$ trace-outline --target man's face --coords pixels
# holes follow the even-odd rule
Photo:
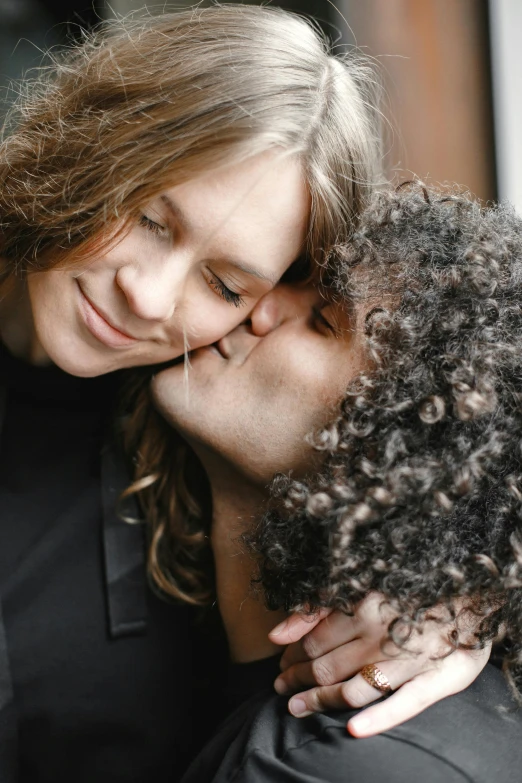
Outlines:
[[[180,364],[156,375],[152,385],[155,402],[163,415],[193,446],[204,462],[206,456],[220,457],[255,483],[265,485],[276,471],[303,473],[313,465],[313,451],[306,441],[307,434],[326,424],[332,417],[350,380],[365,366],[364,350],[355,314],[351,319],[337,306],[325,302],[314,288],[281,285],[256,304],[249,321],[241,325],[213,346],[196,350],[191,354],[188,382],[184,383],[184,367]]]

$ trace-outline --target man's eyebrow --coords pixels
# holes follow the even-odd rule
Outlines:
[[[270,282],[274,286],[279,282],[279,278],[263,271],[242,260],[227,256],[224,260],[234,266],[241,271],[256,278]],[[161,194],[161,200],[181,225],[184,231],[191,232],[191,224],[187,217],[176,203],[166,194]]]

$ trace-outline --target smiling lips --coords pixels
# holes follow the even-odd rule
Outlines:
[[[98,341],[107,346],[113,348],[124,348],[138,344],[139,340],[121,331],[110,324],[93,305],[87,297],[79,284],[79,288],[81,299],[81,305],[80,307],[84,322],[90,332]]]

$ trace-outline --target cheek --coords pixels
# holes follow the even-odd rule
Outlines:
[[[189,344],[190,348],[194,349],[212,344],[226,335],[248,317],[250,309],[244,306],[236,308],[233,304],[221,303],[215,296],[215,302],[206,294],[198,296],[193,296],[185,300],[180,316]]]
[[[51,270],[47,272],[37,273],[28,276],[27,285],[33,316],[37,330],[39,324],[58,325],[68,314],[73,305],[72,298],[74,291],[74,283],[69,272]]]
[[[350,382],[360,365],[352,354],[340,346],[333,350],[322,343],[300,340],[293,351],[279,351],[275,345],[268,361],[257,369],[253,387],[261,390],[261,395],[257,402],[260,407],[264,406],[268,413],[277,410],[280,422],[286,421],[295,434],[300,433],[303,437],[312,431],[325,425],[337,412],[338,407]]]
[[[243,436],[242,446],[243,452],[258,475],[270,479],[274,472],[293,470],[304,471],[312,465],[313,451],[307,442],[307,435],[326,424],[335,413],[344,389],[332,383],[331,367],[318,361],[312,361],[310,356],[294,355],[285,362],[281,360],[259,369],[252,378],[248,393],[248,403],[244,406],[249,415],[245,417],[246,431]]]
[[[304,350],[295,351],[284,354],[274,350],[269,362],[257,372],[257,382],[260,387],[265,377],[265,389],[278,403],[291,411],[292,415],[302,418],[304,424],[317,418],[323,410],[338,401],[346,384],[338,368],[323,351],[313,346],[308,350],[303,346]]]

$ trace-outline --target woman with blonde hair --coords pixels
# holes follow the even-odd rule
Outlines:
[[[143,530],[122,521],[117,499],[128,481],[119,446],[122,420],[115,412],[130,368],[163,363],[216,340],[234,328],[300,257],[308,260],[307,269],[318,269],[329,247],[351,231],[378,175],[378,139],[370,96],[374,82],[369,68],[356,59],[333,57],[323,37],[305,20],[272,8],[221,6],[109,23],[54,59],[22,93],[8,120],[0,150],[0,309],[2,421],[0,498],[4,531],[0,560],[0,778],[4,781],[142,781],[162,774],[175,781],[204,737],[207,715],[221,698],[209,678],[218,668],[219,646],[197,644],[192,607],[162,603],[145,585]],[[147,422],[146,399],[125,411],[135,433]],[[141,459],[129,436],[127,444],[145,485]],[[203,687],[211,708],[199,707],[196,683]],[[204,668],[195,655],[205,650]],[[180,551],[180,567],[190,572]],[[202,603],[196,589],[192,603]]]

